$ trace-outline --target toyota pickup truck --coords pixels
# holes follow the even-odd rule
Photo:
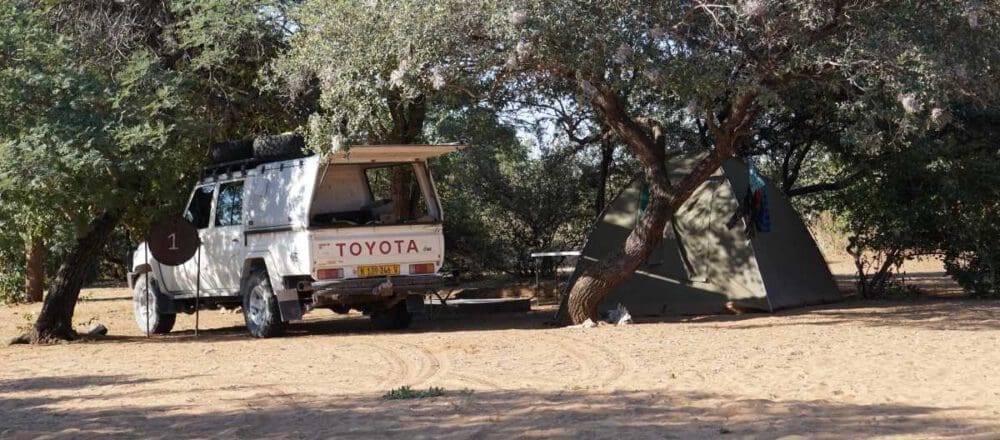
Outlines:
[[[342,314],[356,309],[369,316],[377,329],[399,329],[409,326],[412,309],[422,305],[423,294],[439,289],[445,248],[442,230],[444,217],[427,159],[460,150],[460,145],[381,145],[353,147],[321,156],[257,155],[210,166],[193,189],[183,216],[198,229],[201,242],[200,256],[175,267],[157,263],[142,242],[133,254],[128,280],[133,292],[135,320],[143,332],[166,333],[172,329],[177,313],[193,313],[197,307],[241,306],[248,332],[255,337],[280,336],[289,321],[301,320],[304,312],[323,307]]]

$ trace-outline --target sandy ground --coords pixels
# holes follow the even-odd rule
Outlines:
[[[193,317],[181,316],[174,334],[145,340],[133,325],[128,292],[123,289],[90,289],[76,314],[83,330],[90,321],[107,324],[112,334],[103,340],[42,347],[0,347],[0,438],[586,438],[1000,438],[1000,302],[947,299],[848,303],[763,315],[714,316],[582,329],[545,327],[551,310],[516,315],[418,320],[408,332],[374,333],[365,317],[312,314],[281,339],[253,340],[243,334],[241,314],[203,312],[201,337],[193,337]],[[12,336],[38,306],[1,306],[0,336]],[[387,401],[380,396],[402,384],[417,388],[443,387],[444,397]]]

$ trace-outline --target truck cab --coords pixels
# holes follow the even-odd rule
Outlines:
[[[183,216],[197,228],[201,239],[200,255],[176,267],[157,263],[141,244],[134,254],[129,279],[134,295],[136,321],[141,329],[159,333],[170,332],[176,313],[192,313],[196,307],[241,306],[248,329],[254,337],[278,336],[289,321],[300,320],[306,311],[325,307],[342,314],[356,309],[370,316],[376,328],[386,329],[404,328],[410,323],[410,308],[422,303],[423,294],[436,290],[443,280],[439,272],[444,259],[443,214],[427,160],[461,149],[460,145],[380,145],[353,147],[328,154],[270,161],[253,158],[209,167],[192,190]]]

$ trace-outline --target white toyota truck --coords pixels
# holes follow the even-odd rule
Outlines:
[[[200,264],[196,257],[177,267],[157,263],[143,243],[134,251],[128,281],[133,290],[135,319],[141,330],[161,334],[171,331],[177,313],[194,313],[196,293],[201,308],[241,305],[247,329],[255,338],[280,335],[289,321],[301,320],[303,313],[316,308],[328,308],[341,314],[355,309],[369,315],[377,329],[397,329],[409,326],[412,308],[422,305],[423,294],[438,289],[443,279],[439,272],[444,259],[443,215],[427,160],[462,148],[458,145],[380,145],[355,147],[321,156],[254,156],[207,167],[191,194],[184,215],[198,230],[201,241]],[[393,200],[392,194],[402,194],[400,182],[405,182],[406,201]]]

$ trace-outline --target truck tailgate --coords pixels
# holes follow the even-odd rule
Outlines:
[[[314,277],[318,269],[342,268],[344,278],[358,278],[366,275],[359,272],[358,267],[381,267],[398,265],[399,275],[409,275],[409,265],[432,263],[434,271],[438,270],[443,260],[444,244],[441,224],[411,225],[367,226],[317,229],[310,231],[312,270]]]

